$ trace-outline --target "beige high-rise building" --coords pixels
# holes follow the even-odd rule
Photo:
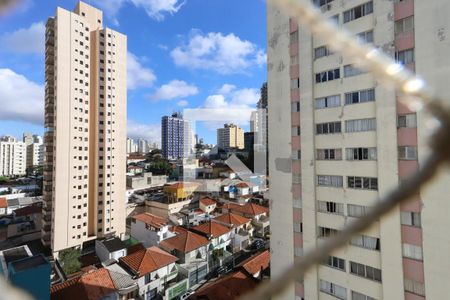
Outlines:
[[[126,70],[127,40],[126,36],[103,26],[102,11],[80,1],[72,12],[58,7],[55,16],[49,18],[46,25],[45,88],[45,124],[44,211],[42,237],[44,243],[51,246],[54,253],[70,247],[80,246],[85,242],[100,237],[112,235],[121,236],[125,231],[125,203],[126,179],[125,173],[126,149],[126,106],[127,102],[126,79]]]
[[[224,124],[224,128],[217,129],[217,146],[223,149],[228,149],[232,148],[239,149],[244,149],[244,133],[243,129],[236,125],[232,124]]]
[[[364,217],[366,211],[381,197],[422,166],[428,153],[427,140],[429,132],[424,112],[415,113],[399,101],[402,96],[394,91],[383,87],[372,74],[358,70],[353,65],[354,61],[328,49],[327,42],[311,34],[307,27],[301,25],[276,8],[268,6],[268,36],[269,153],[271,216],[271,276],[277,276],[281,273],[305,252],[320,246],[324,238],[337,233],[354,219]],[[439,178],[411,199],[377,221],[367,230],[354,237],[350,243],[332,254],[328,260],[308,271],[302,282],[297,282],[279,299],[388,299],[447,299],[450,279],[450,261],[441,254],[450,252],[449,217],[450,174],[442,172]],[[444,33],[450,29],[450,1],[398,0],[394,1],[376,0],[322,0],[315,1],[325,15],[359,38],[361,42],[371,44],[425,78],[443,99],[450,99],[448,80],[450,76],[450,48]]]

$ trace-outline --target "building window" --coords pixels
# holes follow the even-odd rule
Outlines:
[[[347,65],[345,66],[344,67],[344,77],[349,77],[356,76],[361,74],[366,73],[366,72],[360,69],[355,67],[352,65]]]
[[[316,152],[316,159],[319,160],[341,160],[342,158],[342,150],[340,149],[317,149]]]
[[[290,33],[290,44],[293,44],[298,43],[298,31],[297,31]]]
[[[363,235],[357,235],[352,238],[350,242],[351,245],[371,250],[380,250],[380,239]]]
[[[303,232],[303,228],[302,223],[293,223],[293,231],[296,233],[301,233]]]
[[[300,127],[298,126],[294,126],[296,127],[292,127],[291,130],[292,136],[300,136]]]
[[[315,99],[315,108],[318,109],[334,107],[337,107],[341,105],[340,100],[340,95],[335,95],[331,96],[325,97]]]
[[[362,32],[358,34],[356,36],[360,43],[366,44],[367,43],[373,43],[374,39],[373,32],[373,30],[369,30],[369,31]]]
[[[300,64],[299,63],[299,59],[298,55],[294,55],[290,57],[290,64],[291,66],[296,65]]]
[[[299,112],[300,110],[300,102],[296,101],[298,102],[292,102],[291,105],[291,111],[294,112]]]
[[[354,300],[376,300],[376,299],[366,295],[353,291],[351,291],[351,299]]]
[[[405,65],[412,63],[414,63],[415,60],[414,55],[414,49],[406,49],[408,50],[398,51],[395,54],[395,58],[398,63]]]
[[[343,187],[343,178],[342,176],[324,175],[318,175],[317,178],[317,184],[318,186],[333,187]]]
[[[346,159],[349,160],[376,160],[377,158],[377,149],[374,147],[370,148],[346,148]]]
[[[322,47],[315,48],[314,51],[314,59],[317,59],[328,56],[333,54],[333,52],[329,50],[326,46],[320,46]]]
[[[364,217],[367,213],[367,211],[371,208],[369,207],[360,205],[348,204],[347,205],[347,210],[348,216],[353,217]]]
[[[395,22],[395,35],[400,35],[408,32],[413,30],[414,28],[414,16],[410,16],[399,20]]]
[[[346,23],[357,19],[370,14],[373,12],[373,3],[371,0],[370,2],[360,5],[349,10],[344,12],[343,17],[344,15],[344,23]]]
[[[350,273],[355,275],[369,279],[380,282],[382,281],[381,274],[381,270],[365,265],[350,261]]]
[[[301,158],[301,150],[293,150],[292,155],[292,159],[295,160],[300,160]]]
[[[334,1],[335,0],[314,0],[314,4],[319,7],[325,6],[326,5]]]
[[[326,265],[340,270],[345,271],[345,260],[337,257],[331,256],[330,255],[324,263]]]
[[[345,95],[345,105],[362,103],[367,102],[375,101],[375,90],[373,89],[366,89],[368,90],[364,90],[347,93]]]
[[[315,77],[315,81],[316,83],[320,83],[329,81],[337,79],[341,78],[340,77],[340,69],[338,68],[336,69],[330,70],[318,73],[316,73]]]
[[[353,189],[360,189],[377,190],[378,187],[377,178],[368,177],[348,176],[347,177],[347,187]]]
[[[398,159],[401,160],[417,160],[418,158],[417,147],[415,146],[399,146],[398,149]]]
[[[420,212],[408,212],[402,211],[401,214],[401,224],[404,225],[417,227],[421,227],[421,216]]]
[[[418,295],[423,296],[425,296],[425,287],[424,283],[421,283],[417,281],[408,278],[404,278],[404,287],[405,291]]]
[[[375,118],[371,118],[369,119],[365,119],[349,120],[345,121],[346,129],[346,133],[357,132],[372,131],[376,130],[376,120]]]
[[[343,203],[339,203],[326,201],[317,201],[318,211],[320,212],[333,214],[344,215],[344,205]]]
[[[416,128],[417,126],[417,121],[416,114],[407,114],[405,115],[398,115],[397,118],[397,124],[398,128]]]
[[[347,292],[346,288],[324,280],[320,280],[320,291],[331,295],[339,299],[346,300],[347,298]]]
[[[295,79],[291,79],[291,89],[298,89],[300,86],[300,79],[298,78],[293,78]]]
[[[331,123],[326,123],[316,124],[316,134],[330,134],[341,133],[341,122],[329,122]]]
[[[410,258],[416,260],[423,260],[422,247],[410,244],[404,243],[402,245],[403,252],[403,256],[407,258]]]
[[[339,232],[338,230],[331,228],[323,227],[319,227],[318,229],[318,233],[319,237],[328,237],[337,235]]]

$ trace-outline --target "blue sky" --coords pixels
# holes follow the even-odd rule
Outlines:
[[[105,25],[128,35],[128,132],[131,137],[143,137],[159,143],[161,116],[187,108],[246,109],[254,107],[259,97],[259,88],[266,79],[266,33],[265,0],[91,0],[86,2],[103,10]],[[72,10],[77,1],[68,0],[53,1],[23,0],[21,6],[0,17],[0,135],[9,134],[21,137],[23,131],[42,134],[44,98],[44,32],[46,19],[53,15],[57,6]],[[215,143],[215,129],[220,123],[196,123],[197,132],[208,142]],[[249,127],[242,123],[245,130]]]

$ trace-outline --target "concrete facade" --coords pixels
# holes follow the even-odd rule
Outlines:
[[[278,133],[269,137],[269,162],[270,174],[272,274],[276,276],[306,251],[319,247],[323,239],[339,231],[355,218],[362,217],[375,201],[419,169],[429,151],[426,144],[430,130],[424,113],[415,114],[399,101],[402,97],[393,90],[382,87],[372,75],[352,68],[354,61],[328,50],[326,41],[312,35],[308,29],[278,10],[268,6],[268,73],[269,131]],[[438,258],[448,243],[443,243],[449,222],[443,212],[448,211],[445,199],[449,192],[447,172],[408,202],[386,215],[346,246],[332,254],[328,262],[314,267],[306,274],[303,282],[296,282],[280,299],[445,299],[445,284],[448,280],[448,264]],[[443,32],[450,28],[447,16],[450,11],[450,4],[442,0],[431,5],[412,0],[395,1],[335,0],[321,6],[322,12],[365,43],[373,44],[406,67],[421,74],[445,100],[450,97],[445,81],[450,70],[449,47]]]
[[[26,174],[27,151],[26,144],[23,142],[18,141],[14,138],[7,136],[0,139],[0,176],[18,176]]]
[[[80,1],[72,12],[57,7],[55,16],[48,19],[46,27],[46,62],[45,115],[44,210],[42,240],[56,252],[68,248],[82,245],[83,242],[100,237],[115,235],[119,236],[125,232],[125,202],[126,180],[125,174],[126,148],[126,69],[127,39],[125,35],[103,27],[102,12]]]
[[[236,125],[232,124],[225,124],[223,128],[217,129],[217,145],[219,148],[226,149],[234,148],[239,149],[244,149],[245,144],[244,143],[244,133],[243,129]]]

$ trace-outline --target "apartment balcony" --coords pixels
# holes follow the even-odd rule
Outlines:
[[[45,38],[45,42],[47,46],[54,46],[55,42],[55,37],[53,32],[52,31],[48,31],[46,34]]]
[[[53,57],[55,53],[54,48],[53,46],[47,45],[45,51],[46,58],[47,56],[51,56]]]

